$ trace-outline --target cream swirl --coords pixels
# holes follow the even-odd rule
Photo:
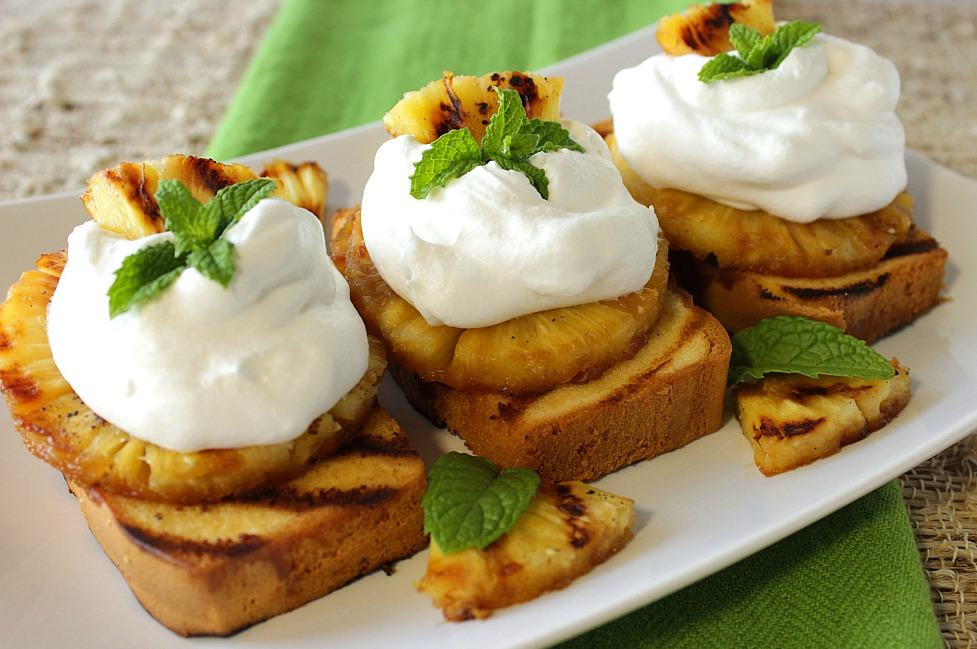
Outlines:
[[[613,298],[640,289],[652,275],[657,247],[658,224],[653,211],[635,202],[628,193],[602,139],[590,127],[566,120],[564,125],[585,153],[563,150],[532,155],[531,162],[546,172],[550,199],[543,199],[521,172],[503,170],[494,162],[480,166],[420,200],[410,196],[410,176],[427,147],[411,136],[401,136],[382,144],[376,155],[374,170],[364,190],[362,213],[363,238],[373,261],[386,283],[420,312],[429,324],[469,328],[488,326],[537,311]]]
[[[301,435],[317,417],[331,408],[360,380],[367,368],[368,346],[364,325],[350,302],[348,285],[327,257],[321,225],[311,213],[278,199],[262,200],[224,234],[234,246],[235,274],[227,289],[189,268],[166,290],[144,305],[110,320],[106,294],[123,259],[140,248],[172,238],[168,232],[130,242],[90,221],[76,228],[68,238],[68,260],[48,310],[48,336],[58,369],[82,400],[99,415],[135,437],[172,450],[184,452],[285,442]]]
[[[615,140],[625,161],[652,186],[683,189],[741,209],[762,209],[786,220],[805,223],[820,218],[845,218],[876,210],[888,204],[906,186],[905,133],[895,111],[901,84],[896,66],[867,47],[827,35],[818,35],[807,45],[794,49],[778,68],[757,75],[710,83],[699,82],[697,74],[708,58],[695,54],[679,56],[655,55],[634,68],[621,70],[615,77],[609,99],[614,122]]]

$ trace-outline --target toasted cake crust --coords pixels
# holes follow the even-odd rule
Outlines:
[[[357,438],[338,454],[314,465],[295,480],[263,494],[199,506],[177,506],[114,495],[98,488],[69,483],[95,536],[146,610],[164,625],[180,635],[228,635],[277,614],[292,610],[388,563],[414,554],[425,546],[420,502],[426,486],[424,464],[395,422],[377,406]]]
[[[648,342],[631,358],[617,364],[597,379],[581,384],[569,384],[535,396],[515,397],[502,394],[459,391],[438,383],[426,382],[393,363],[390,369],[412,405],[437,425],[442,425],[461,437],[472,451],[502,466],[527,467],[554,481],[594,479],[635,462],[673,450],[720,428],[731,345],[724,329],[711,315],[692,305],[689,295],[673,286],[665,296],[662,315]]]

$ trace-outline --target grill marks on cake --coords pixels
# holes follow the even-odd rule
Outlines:
[[[331,488],[312,491],[304,491],[286,486],[273,491],[251,497],[242,501],[266,507],[300,512],[327,506],[346,507],[372,507],[380,505],[392,499],[398,492],[398,488],[387,486],[363,485],[350,489]]]
[[[938,243],[935,239],[929,238],[913,240],[892,244],[882,259],[891,259],[915,254],[919,254],[931,251],[939,247]]]
[[[834,287],[805,287],[782,285],[782,290],[802,299],[815,299],[829,297],[860,295],[866,295],[884,286],[890,277],[889,273],[883,273],[874,278],[870,278],[842,286]]]
[[[222,539],[214,541],[196,540],[160,533],[156,533],[141,527],[133,525],[123,525],[122,529],[136,544],[153,553],[161,553],[165,555],[182,554],[199,554],[233,556],[238,556],[258,550],[266,544],[265,540],[259,536],[250,534],[241,534],[233,539]]]
[[[360,434],[348,445],[339,451],[336,455],[357,455],[361,457],[373,456],[378,457],[403,457],[412,456],[416,453],[405,438],[390,439],[381,437]]]

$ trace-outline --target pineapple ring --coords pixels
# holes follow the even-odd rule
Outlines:
[[[528,394],[542,392],[564,383],[590,381],[618,362],[633,355],[647,339],[660,314],[661,303],[668,281],[668,243],[660,236],[654,271],[644,288],[619,298],[533,313],[487,327],[468,329],[428,325],[419,312],[385,283],[372,262],[362,238],[359,209],[338,211],[332,227],[332,258],[349,283],[352,300],[371,331],[379,333],[389,347],[391,356],[402,366],[427,381],[443,383],[455,389]]]
[[[741,210],[721,204],[699,195],[675,189],[658,189],[644,182],[620,155],[612,132],[605,136],[617,166],[630,193],[640,203],[653,206],[665,235],[675,249],[688,251],[701,261],[713,257],[719,267],[791,277],[831,277],[871,267],[881,260],[892,245],[906,236],[911,228],[912,197],[903,191],[891,203],[878,211],[845,219],[821,219],[806,224],[787,221],[761,210]]]
[[[40,257],[37,270],[28,271],[11,287],[6,301],[0,307],[0,385],[17,428],[30,451],[64,473],[67,479],[123,495],[182,504],[198,503],[268,488],[298,475],[314,459],[332,454],[365,422],[387,363],[382,342],[371,336],[368,370],[359,383],[302,435],[289,442],[270,445],[180,453],[135,438],[102,419],[81,401],[59,372],[53,360],[46,333],[47,307],[58,282],[67,255],[62,251]]]

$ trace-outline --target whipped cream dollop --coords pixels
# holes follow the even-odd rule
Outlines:
[[[364,325],[350,302],[348,285],[327,257],[322,227],[312,213],[278,199],[264,199],[223,235],[234,245],[235,274],[227,289],[189,267],[163,292],[144,304],[110,320],[107,293],[123,260],[138,249],[173,238],[169,231],[133,241],[110,232],[91,221],[76,228],[68,238],[68,261],[48,309],[48,335],[56,366],[80,398],[100,416],[137,438],[180,452],[286,442],[301,435],[317,417],[331,408],[364,376],[368,361],[368,344]]]
[[[601,137],[586,125],[566,120],[562,124],[585,152],[562,150],[534,154],[529,160],[547,173],[549,198],[544,200],[521,172],[504,170],[492,161],[435,190],[424,200],[410,196],[410,177],[427,146],[407,134],[384,143],[377,151],[373,174],[365,187],[362,205],[362,225],[365,244],[382,278],[399,295],[412,304],[430,324],[469,328],[493,325],[528,313],[612,298],[640,289],[652,275],[657,247],[658,222],[652,210],[635,202],[627,191]]]
[[[826,35],[817,35],[809,44],[794,49],[778,68],[757,75],[709,83],[700,82],[696,75],[709,58],[694,54],[678,56],[658,55],[616,74],[609,98],[617,144],[624,159],[651,186],[686,190],[741,209],[761,209],[785,219],[805,223],[820,218],[845,218],[877,210],[891,202],[906,185],[905,134],[895,111],[900,91],[900,78],[893,63],[864,46]]]

